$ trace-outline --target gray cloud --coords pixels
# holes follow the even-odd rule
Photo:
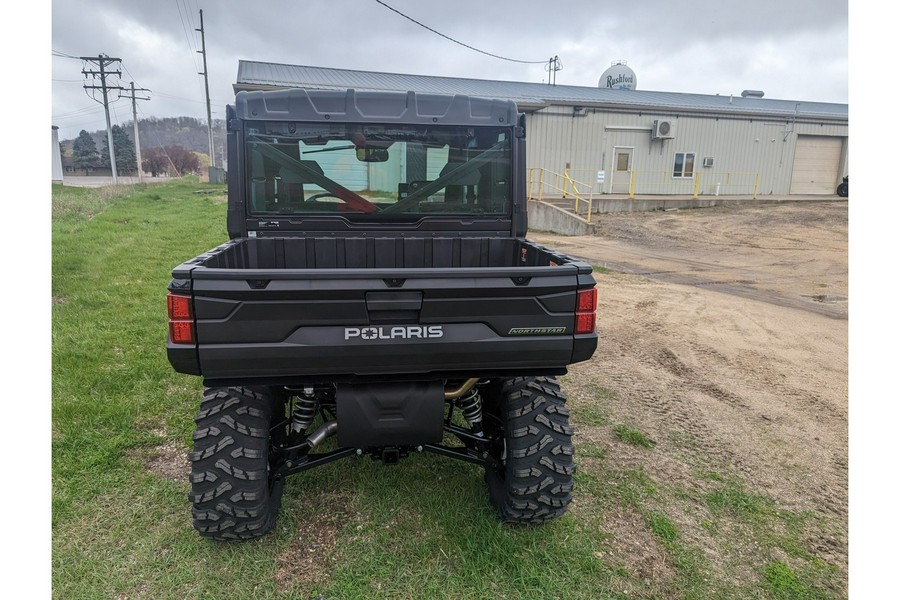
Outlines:
[[[424,2],[412,0],[384,0],[391,6],[458,40],[491,53],[523,60],[542,61],[559,54],[564,68],[557,75],[557,83],[592,86],[612,60],[625,59],[636,70],[640,89],[704,93],[738,94],[746,88],[764,89],[769,97],[819,101],[847,102],[847,4],[843,0],[760,0],[754,3],[651,0],[618,4],[579,0],[552,3],[534,0]],[[255,2],[224,0],[206,5],[198,0],[162,0],[152,3],[115,0],[55,0],[51,13],[53,50],[79,56],[103,53],[124,59],[123,79],[153,90],[152,101],[140,103],[142,115],[205,117],[199,50],[198,8],[204,8],[213,114],[221,118],[231,98],[239,59],[367,70],[539,82],[546,80],[545,66],[510,63],[476,53],[429,32],[371,0],[266,0]],[[104,127],[102,111],[81,89],[80,60],[52,58],[53,97],[51,110],[64,138],[74,136],[80,128],[95,129]],[[128,103],[120,100],[115,109],[118,120],[130,119]]]

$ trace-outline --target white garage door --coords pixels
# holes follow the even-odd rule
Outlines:
[[[808,136],[798,136],[793,168],[790,194],[834,194],[838,180],[843,142],[844,138],[838,137]]]

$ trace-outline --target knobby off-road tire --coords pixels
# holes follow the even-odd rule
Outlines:
[[[276,409],[280,405],[267,388],[228,387],[206,389],[195,421],[194,448],[189,457],[192,464],[190,500],[192,504],[193,525],[203,537],[216,540],[250,539],[262,536],[273,527],[280,503],[280,496],[272,493],[269,463],[270,429]]]
[[[502,468],[487,468],[485,475],[491,499],[500,519],[504,522],[526,524],[542,523],[559,517],[564,514],[572,498],[574,468],[574,450],[571,440],[573,431],[569,424],[569,412],[565,405],[565,397],[554,377],[528,377],[503,380],[486,403],[487,418],[485,424],[487,434],[500,437],[493,453],[495,458],[502,464]]]

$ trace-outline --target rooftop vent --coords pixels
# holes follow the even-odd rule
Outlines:
[[[754,98],[762,98],[764,95],[764,91],[760,90],[745,90],[741,92],[741,96],[745,98],[749,97]]]

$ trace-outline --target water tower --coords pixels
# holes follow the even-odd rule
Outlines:
[[[602,74],[598,82],[598,87],[602,89],[620,89],[633,90],[637,89],[637,83],[636,76],[633,70],[627,66],[626,61],[622,60],[617,60]]]

